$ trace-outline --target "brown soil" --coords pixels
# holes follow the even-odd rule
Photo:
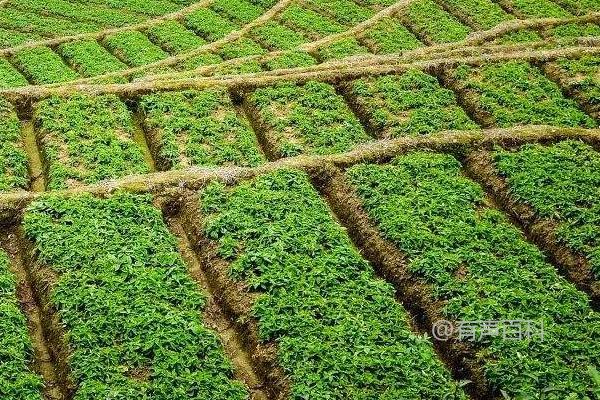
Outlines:
[[[217,248],[215,244],[204,236],[202,230],[202,216],[199,210],[197,195],[190,195],[183,199],[177,215],[172,217],[176,219],[179,229],[186,234],[191,247],[196,254],[198,263],[198,269],[192,272],[196,279],[204,285],[218,307],[219,312],[215,321],[224,320],[232,324],[230,334],[236,338],[233,342],[225,340],[223,345],[234,346],[227,350],[232,352],[234,362],[236,362],[238,376],[247,383],[250,387],[254,386],[265,394],[269,400],[282,400],[289,397],[290,383],[277,361],[276,345],[272,343],[264,343],[259,339],[257,322],[251,315],[251,311],[258,293],[252,293],[242,282],[233,282],[228,275],[229,265],[217,255]],[[171,212],[166,209],[165,214]]]
[[[31,190],[35,192],[43,192],[45,189],[45,170],[37,143],[34,127],[32,121],[22,121],[22,135],[24,148],[28,156],[29,163],[30,185]]]
[[[68,366],[66,361],[69,353],[60,322],[54,309],[46,302],[55,278],[48,270],[41,271],[42,267],[32,268],[31,260],[32,246],[25,239],[21,228],[14,228],[7,229],[0,241],[11,257],[13,269],[18,279],[18,294],[22,309],[27,318],[29,331],[34,351],[34,368],[42,377],[45,383],[44,396],[46,400],[70,400],[74,392],[74,385],[70,379]]]
[[[241,381],[251,390],[253,400],[269,400],[270,398],[264,388],[266,384],[255,371],[256,367],[253,363],[249,350],[244,347],[245,343],[241,338],[243,333],[236,330],[235,318],[224,313],[215,297],[213,290],[204,272],[203,267],[193,250],[184,228],[176,218],[166,220],[171,231],[178,239],[180,253],[183,257],[190,274],[198,284],[203,292],[208,298],[203,320],[205,324],[215,330],[219,337],[227,355],[234,365],[234,372],[235,378]]]

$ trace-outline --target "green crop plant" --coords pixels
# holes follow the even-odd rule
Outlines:
[[[78,3],[65,0],[20,0],[12,4],[13,7],[24,11],[43,14],[48,12],[52,15],[66,18],[71,20],[89,22],[103,26],[122,26],[141,22],[146,18],[137,14],[122,9],[118,10],[112,9],[108,7],[86,3]]]
[[[499,44],[508,44],[525,43],[539,41],[543,40],[539,33],[534,30],[528,29],[521,29],[516,31],[515,31],[504,34],[494,40],[494,43]]]
[[[63,61],[60,56],[47,47],[35,47],[21,50],[13,55],[12,59],[14,63],[27,78],[34,83],[39,84],[46,84],[66,82],[79,78],[79,74],[67,66]]]
[[[0,48],[3,48],[15,46],[28,42],[40,40],[42,36],[32,33],[24,33],[17,31],[8,29],[0,28]]]
[[[149,168],[145,163],[142,151],[132,139],[133,131],[131,115],[126,106],[114,95],[99,96],[95,97],[79,94],[66,98],[52,97],[37,104],[34,111],[34,121],[38,129],[38,138],[47,166],[48,190],[61,189],[81,184],[89,184],[130,174],[147,173]]]
[[[146,31],[147,36],[152,42],[157,44],[170,53],[176,54],[188,51],[200,47],[207,42],[177,21],[166,21],[162,23],[155,25]]]
[[[244,166],[255,166],[264,162],[256,139],[248,122],[237,114],[227,92],[221,89],[214,90],[171,92],[148,95],[141,98],[140,109],[144,116],[144,125],[153,134],[158,146],[158,158],[164,161],[168,168],[184,168],[192,165],[213,166],[233,165]]]
[[[265,68],[270,71],[272,70],[292,68],[305,67],[309,66],[316,65],[316,61],[311,55],[306,52],[300,51],[292,51],[282,55],[277,56],[265,62]]]
[[[35,246],[38,261],[57,276],[47,296],[50,305],[56,309],[70,350],[68,360],[71,377],[76,386],[75,400],[143,398],[158,400],[210,399],[217,400],[247,400],[249,396],[242,384],[233,380],[232,368],[215,333],[204,325],[202,318],[206,300],[188,274],[183,261],[177,250],[176,240],[164,224],[160,211],[152,206],[150,197],[119,193],[107,199],[95,198],[88,194],[72,198],[52,196],[31,204],[24,216],[25,235]]]
[[[578,24],[573,23],[569,24],[559,25],[549,30],[549,34],[556,38],[565,39],[575,39],[579,37],[596,37],[600,36],[600,26],[592,23],[582,24]]]
[[[43,383],[41,377],[31,371],[30,367],[33,356],[32,344],[28,334],[26,319],[20,310],[17,298],[17,285],[16,278],[10,268],[10,260],[4,251],[0,250],[0,398],[15,400],[42,400],[41,392],[43,387]]]
[[[560,59],[553,64],[559,69],[560,73],[571,79],[570,86],[578,92],[586,103],[592,107],[598,107],[600,104],[600,79],[598,74],[600,70],[600,57],[591,55],[575,59]]]
[[[136,67],[152,63],[168,57],[168,54],[159,47],[150,41],[146,35],[138,31],[123,31],[110,36],[104,39],[104,43],[107,47],[111,51],[124,62],[131,66]]]
[[[557,3],[569,10],[575,14],[579,15],[583,15],[590,12],[595,12],[600,11],[600,3],[596,0],[557,0]]]
[[[372,9],[364,7],[351,0],[307,0],[307,3],[317,10],[329,16],[333,19],[341,24],[348,25],[355,25],[368,19],[373,16],[374,12]]]
[[[270,8],[274,6],[277,2],[277,0],[250,0],[251,3],[256,5],[260,7],[265,10]]]
[[[218,254],[230,263],[229,273],[232,279],[243,282],[251,292],[259,294],[252,308],[252,315],[257,321],[259,338],[277,344],[277,359],[291,381],[291,399],[415,399],[448,400],[466,399],[457,382],[453,381],[436,355],[429,341],[411,332],[406,311],[395,299],[393,286],[375,277],[371,268],[354,247],[344,229],[338,225],[304,173],[292,170],[280,170],[230,188],[214,182],[201,192],[200,203],[205,215],[203,229],[207,236],[218,243]]]
[[[85,77],[90,77],[118,71],[127,68],[127,66],[94,40],[82,40],[63,43],[58,47],[58,51],[67,62],[81,75]],[[119,81],[123,82],[124,78]]]
[[[495,26],[514,17],[503,10],[498,3],[491,0],[444,0],[448,5],[462,14],[466,16],[477,25],[479,29],[484,30],[490,29]]]
[[[216,0],[211,4],[211,8],[228,19],[239,25],[243,25],[252,22],[263,14],[265,10],[261,7],[246,0]]]
[[[221,16],[214,11],[209,9],[199,9],[186,16],[184,21],[184,25],[209,41],[214,41],[222,38],[231,32],[238,29],[237,25]]]
[[[219,55],[207,52],[202,52],[202,53],[195,55],[191,57],[187,57],[182,64],[182,68],[185,70],[191,70],[202,67],[221,63],[223,60]]]
[[[527,18],[548,18],[546,17],[563,18],[573,15],[551,0],[505,0],[507,4],[509,4],[512,9]]]
[[[395,18],[385,17],[375,25],[368,29],[361,36],[364,43],[369,46],[374,53],[379,54],[397,53],[403,50],[411,50],[423,46],[423,45],[410,31]]]
[[[600,279],[600,156],[590,145],[575,141],[565,141],[551,146],[533,145],[526,145],[516,151],[498,150],[493,154],[498,171],[508,182],[512,195],[518,200],[531,206],[540,217],[558,221],[557,237],[564,244],[575,251],[586,256],[597,279]]]
[[[473,93],[477,99],[478,109],[490,116],[494,126],[505,127],[528,124],[566,126],[579,126],[591,128],[596,126],[595,121],[578,109],[574,101],[564,97],[558,86],[547,78],[536,68],[525,62],[519,61],[489,64],[476,68],[464,65],[458,67],[453,73],[453,78],[459,87]]]
[[[269,21],[269,22],[253,29],[251,33],[252,37],[269,49],[274,50],[290,50],[308,41],[303,35],[283,25],[274,21]]]
[[[411,3],[406,12],[405,20],[417,33],[433,43],[444,43],[461,41],[470,33],[470,29],[466,26],[459,22],[457,18],[449,14],[432,0],[420,0]]]
[[[222,58],[226,60],[244,57],[254,55],[259,55],[268,52],[263,48],[255,41],[246,37],[242,37],[232,42],[227,43],[219,49],[218,53]]]
[[[260,62],[256,60],[251,60],[247,61],[231,64],[224,64],[217,67],[214,71],[214,75],[217,76],[228,75],[245,74],[262,72],[262,66]]]
[[[600,326],[600,315],[590,308],[588,297],[559,275],[554,266],[546,262],[544,254],[536,247],[528,242],[500,211],[487,206],[482,188],[464,176],[459,162],[450,155],[420,152],[397,157],[388,165],[362,164],[350,168],[346,175],[354,187],[366,211],[387,239],[406,255],[408,271],[431,286],[432,302],[440,303],[442,312],[449,321],[531,321],[536,326],[529,335],[505,337],[503,331],[508,322],[499,322],[499,334],[480,335],[473,339],[468,336],[477,360],[481,363],[489,385],[507,398],[524,399],[593,399],[589,368],[599,368],[600,346],[597,337]]]
[[[182,6],[188,5],[192,2],[188,0],[181,1],[177,0],[172,1],[166,0],[111,0],[107,2],[107,0],[76,0],[74,1],[97,4],[105,4],[109,3],[108,5],[113,8],[122,8],[132,12],[152,16],[159,16],[179,10]]]
[[[434,133],[444,130],[456,130],[477,129],[478,125],[470,119],[462,108],[457,105],[456,98],[453,92],[440,86],[436,78],[419,71],[413,70],[400,75],[390,75],[377,78],[365,78],[354,81],[349,85],[349,93],[353,100],[364,113],[371,126],[386,137],[410,136]]]
[[[311,81],[302,86],[291,84],[280,84],[272,87],[260,88],[249,96],[249,103],[255,109],[260,122],[267,130],[269,135],[272,139],[275,152],[281,156],[293,156],[301,153],[318,154],[328,154],[347,151],[357,144],[368,141],[370,138],[346,104],[341,96],[337,94],[333,86],[319,82]]]
[[[29,182],[28,169],[28,158],[22,144],[21,131],[21,124],[14,108],[11,103],[4,99],[0,99],[0,192],[27,188]]]
[[[351,56],[364,54],[368,54],[369,50],[358,42],[356,38],[344,38],[320,48],[318,51],[319,56],[321,60],[326,61],[345,58]]]
[[[29,33],[46,36],[55,36],[72,35],[82,33],[98,31],[102,28],[99,25],[88,22],[80,22],[41,15],[32,12],[28,12],[17,10],[10,8],[2,8],[0,11],[0,23],[4,29],[14,29],[25,33]]]
[[[280,15],[280,19],[284,24],[289,26],[293,29],[300,32],[306,36],[316,40],[322,37],[337,33],[341,33],[347,29],[342,25],[333,20],[321,15],[314,11],[295,5],[291,5]]]
[[[11,64],[7,59],[0,58],[0,88],[3,89],[28,85],[27,79],[13,66]]]
[[[381,8],[388,7],[394,4],[396,2],[393,0],[359,0],[359,4],[366,6],[368,6],[375,9],[379,9]]]

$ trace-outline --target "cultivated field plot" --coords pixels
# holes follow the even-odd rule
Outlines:
[[[600,0],[0,0],[0,399],[31,400],[488,400],[600,400]]]

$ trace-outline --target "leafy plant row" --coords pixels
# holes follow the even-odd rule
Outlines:
[[[440,86],[436,78],[419,71],[412,70],[401,75],[392,75],[359,79],[347,84],[346,89],[350,97],[362,114],[370,127],[381,135],[387,137],[411,136],[425,134],[454,129],[462,130],[479,128],[457,104],[456,98],[453,92]]]
[[[27,238],[33,242],[37,255],[36,270],[50,269],[56,278],[46,294],[47,301],[57,311],[69,349],[70,378],[76,389],[74,398],[79,400],[105,398],[149,398],[158,400],[219,399],[226,400],[249,399],[246,387],[232,379],[232,368],[215,333],[205,326],[201,317],[206,301],[189,275],[181,257],[177,252],[176,240],[164,224],[160,211],[152,206],[150,197],[121,193],[106,199],[95,198],[88,194],[73,198],[49,197],[31,204],[24,217],[24,228]]]
[[[124,9],[136,13],[152,16],[158,16],[177,11],[181,7],[190,5],[194,0],[114,0],[107,1],[105,0],[75,0],[76,2],[97,4],[102,5],[107,5],[112,8],[119,9]]]
[[[596,11],[600,11],[600,4],[594,0],[586,0],[579,2],[574,2],[571,0],[560,1],[544,0],[503,0],[504,4],[516,15],[521,18],[543,18],[547,17],[562,18],[570,17],[575,14],[582,15],[588,12]],[[569,24],[568,28],[552,29],[549,32],[559,37],[571,37],[584,36],[588,35],[591,31],[598,30],[597,26],[593,24],[584,24],[580,25],[574,24]],[[561,3],[565,5],[568,9],[561,7]]]
[[[586,37],[593,37],[600,36],[600,26],[592,23],[568,23],[559,25],[552,27],[545,27],[522,29],[504,34],[493,41],[494,44],[510,44],[531,42],[554,39],[563,45],[577,42],[577,38]]]
[[[366,54],[369,54],[369,49],[361,44],[355,37],[347,37],[321,47],[318,50],[318,56],[320,60],[325,61]]]
[[[528,124],[543,124],[559,126],[579,126],[591,128],[596,126],[596,122],[576,107],[576,103],[572,100],[564,97],[559,87],[542,74],[538,69],[525,62],[519,61],[509,61],[511,62],[487,64],[480,67],[460,66],[451,72],[452,85],[460,91],[467,101],[471,102],[481,120],[489,126],[506,127]]]
[[[266,10],[262,7],[256,4],[246,0],[215,0],[209,7],[237,25],[240,26],[250,23],[262,15]]]
[[[338,225],[304,173],[292,170],[280,170],[229,188],[214,182],[201,192],[200,203],[204,215],[202,227],[207,237],[218,242],[218,255],[230,262],[229,274],[232,279],[244,283],[251,293],[260,294],[252,307],[252,315],[257,321],[260,340],[277,343],[277,360],[291,381],[291,399],[466,399],[458,383],[453,381],[437,357],[429,341],[411,332],[406,311],[395,301],[393,287],[381,280],[377,279],[368,263],[359,255],[342,227]]]
[[[558,81],[560,81],[562,86],[574,93],[586,107],[588,109],[597,116],[600,109],[600,80],[599,76],[600,66],[600,57],[596,56],[585,56],[577,59],[561,59],[545,66],[545,70]]]
[[[17,285],[16,278],[10,268],[10,261],[6,253],[0,249],[0,396],[5,399],[24,400],[42,400],[41,392],[43,385],[42,378],[31,370],[33,355],[32,343],[28,334],[26,320],[19,307],[17,299]]]
[[[29,183],[28,166],[28,158],[23,146],[21,135],[21,124],[12,104],[2,98],[0,101],[0,192],[27,188]]]
[[[66,82],[79,78],[79,74],[67,66],[63,61],[60,56],[53,51],[48,47],[34,47],[21,50],[12,57],[12,62],[32,83],[39,84],[46,84]]]
[[[167,53],[155,44],[150,41],[146,35],[138,31],[124,31],[110,36],[104,39],[104,43],[107,48],[122,61],[130,66],[137,67],[152,63],[168,57]]]
[[[5,89],[22,86],[26,86],[28,82],[26,78],[6,59],[0,57],[0,88]]]
[[[31,33],[44,36],[56,37],[81,33],[95,32],[101,29],[99,25],[87,22],[81,22],[71,21],[64,19],[41,15],[31,12],[22,11],[4,7],[0,9],[0,23],[3,28],[10,29],[14,29],[26,33]]]
[[[531,321],[535,327],[528,335],[514,336],[508,322],[500,322],[498,335],[477,324],[472,346],[490,386],[508,398],[547,399],[594,399],[599,389],[597,381],[600,351],[597,335],[600,324],[600,315],[590,309],[589,298],[560,276],[554,267],[546,262],[543,254],[525,239],[503,214],[487,205],[483,189],[462,174],[460,163],[453,156],[423,152],[415,152],[395,158],[389,165],[357,165],[347,170],[346,177],[354,186],[370,218],[375,221],[384,236],[408,257],[408,271],[431,286],[433,300],[440,301],[442,312],[449,321]],[[468,329],[464,340],[473,340]],[[510,330],[506,338],[503,332],[505,327]]]
[[[297,155],[302,153],[309,154],[328,154],[347,151],[357,144],[368,141],[370,138],[346,104],[341,96],[337,94],[333,86],[321,82],[310,81],[304,85],[286,84],[281,84],[271,87],[259,88],[247,97],[248,103],[252,110],[259,125],[263,128],[275,155],[284,157]]]
[[[19,45],[28,42],[42,39],[40,35],[33,33],[25,33],[13,30],[2,28],[0,28],[0,48],[10,47]]]
[[[71,20],[83,22],[90,22],[98,25],[102,27],[117,27],[141,22],[148,17],[140,15],[122,9],[116,10],[102,5],[88,4],[80,4],[63,0],[19,0],[10,4],[10,7],[24,11],[39,14],[46,14]]]
[[[470,32],[470,28],[464,25],[454,16],[448,13],[432,0],[419,0],[410,4],[408,8],[401,17],[404,24],[412,29],[418,35],[420,39],[430,44],[456,42],[465,39]]]
[[[234,30],[238,29],[238,25],[227,19],[210,9],[204,9],[202,8],[186,16],[184,23],[187,27],[209,41],[214,41],[222,38]]]
[[[127,65],[117,58],[95,40],[82,40],[63,43],[58,48],[58,52],[74,70],[83,77],[90,77],[118,71],[127,68]],[[125,82],[125,78],[113,78],[113,82]]]
[[[299,32],[297,32],[286,26],[276,21],[269,21],[269,22],[253,29],[251,33],[251,36],[260,43],[272,51],[279,50],[290,50],[300,45],[309,41],[309,39]]]
[[[374,10],[360,5],[352,0],[307,0],[307,5],[311,8],[323,14],[328,16],[337,22],[344,25],[355,25],[368,19],[374,15]]]
[[[344,32],[347,28],[341,24],[312,10],[302,7],[298,5],[292,4],[279,16],[279,20],[285,25],[311,39],[316,40],[329,35]]]
[[[411,50],[423,46],[423,45],[398,19],[390,17],[385,17],[376,24],[359,35],[362,42],[375,54],[382,54],[397,53],[406,50]]]
[[[444,2],[456,15],[469,22],[472,26],[478,30],[488,30],[501,23],[513,18],[515,17],[503,10],[501,6],[498,3],[491,0],[445,0]]]
[[[542,18],[547,17],[562,18],[571,16],[572,14],[567,11],[551,0],[503,0],[506,5],[516,14],[521,17],[528,18]]]
[[[144,124],[152,139],[152,143],[157,159],[161,160],[163,169],[182,168],[194,165],[209,166],[235,165],[240,166],[256,166],[264,161],[254,134],[247,120],[237,114],[226,90],[220,88],[200,91],[166,92],[144,96],[139,106],[144,118]]]
[[[151,41],[159,46],[163,49],[171,54],[177,54],[197,48],[207,43],[204,39],[200,37],[180,23],[180,22],[172,20],[151,27],[146,33]]]
[[[600,156],[591,146],[575,141],[565,141],[551,146],[527,145],[514,151],[498,150],[493,154],[496,167],[502,176],[506,178],[513,196],[520,201],[530,205],[540,217],[558,221],[557,234],[560,241],[577,252],[586,256],[596,279],[600,279],[600,204],[598,195],[600,194]]]
[[[600,10],[600,4],[595,0],[557,0],[557,3],[561,5],[564,8],[577,15],[582,15],[589,12],[595,12]]]
[[[145,173],[149,171],[140,148],[132,139],[133,134],[132,117],[125,105],[116,96],[110,95],[94,97],[79,94],[66,98],[52,97],[37,104],[34,110],[34,120],[37,130],[37,139],[46,162],[47,186],[49,190],[61,189],[83,184],[89,184],[130,174]]]

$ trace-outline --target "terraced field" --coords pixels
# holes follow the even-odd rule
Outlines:
[[[43,400],[201,399],[304,400],[491,399],[600,400],[600,0],[88,0],[1,0],[0,17],[0,399]]]

